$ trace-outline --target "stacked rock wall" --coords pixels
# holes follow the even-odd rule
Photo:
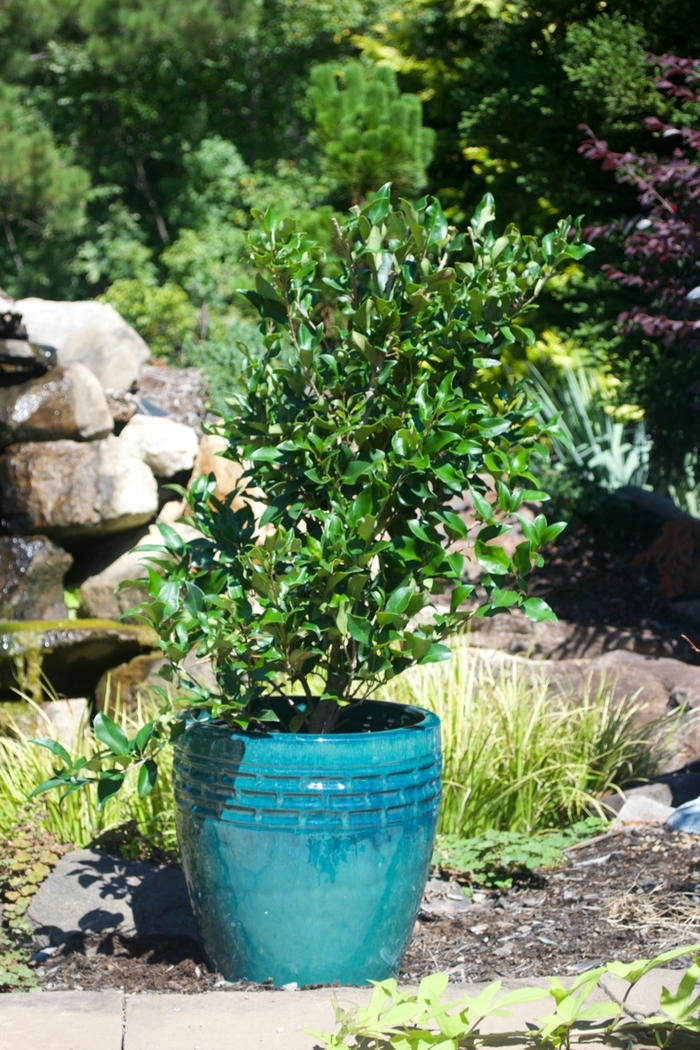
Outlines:
[[[0,298],[0,622],[0,632],[16,630],[17,621],[44,621],[54,648],[55,623],[67,619],[64,588],[82,588],[78,624],[88,630],[86,619],[115,619],[139,598],[137,591],[116,599],[114,589],[125,573],[140,576],[138,557],[126,554],[150,529],[172,493],[163,487],[174,480],[186,485],[200,453],[201,425],[205,417],[204,384],[197,369],[172,370],[150,361],[148,346],[111,306],[94,301],[67,303],[31,298],[14,302]],[[174,503],[163,511],[170,522],[178,516]],[[111,633],[121,638],[127,628],[114,625]],[[103,639],[111,630],[94,627]],[[115,652],[115,665],[125,657]]]

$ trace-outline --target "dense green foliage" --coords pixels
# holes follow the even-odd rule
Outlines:
[[[456,541],[470,544],[484,570],[479,616],[518,605],[535,621],[552,615],[541,600],[527,597],[526,575],[560,527],[522,520],[525,538],[512,557],[487,542],[507,532],[524,498],[541,498],[532,469],[550,425],[535,423],[521,381],[500,385],[491,377],[506,347],[533,339],[524,324],[535,300],[554,271],[587,254],[569,220],[541,239],[524,239],[512,225],[497,239],[493,201],[488,195],[472,215],[468,239],[449,226],[436,198],[392,207],[389,184],[337,231],[338,257],[329,260],[292,220],[279,221],[272,209],[256,214],[261,227],[249,237],[258,270],[255,289],[245,293],[266,321],[265,353],[245,395],[237,397],[229,422],[217,428],[263,511],[258,523],[250,506],[233,506],[243,487],[222,503],[213,497],[216,481],[202,476],[189,488],[190,518],[205,538],[184,545],[173,530],[160,526],[167,549],[149,578],[150,603],[142,608],[173,664],[180,665],[191,648],[213,660],[222,696],[201,695],[202,702],[237,721],[277,718],[291,730],[330,731],[342,705],[357,701],[409,665],[446,659],[451,654],[439,641],[473,613],[463,605],[476,589],[464,581],[464,556],[451,548]],[[482,529],[471,533],[449,506],[455,495],[470,491]],[[447,585],[453,586],[450,612],[413,621]],[[304,697],[284,703],[301,685]],[[497,497],[496,508],[485,498],[491,489]]]
[[[465,236],[449,225],[436,198],[393,204],[388,184],[337,230],[338,255],[330,258],[291,218],[280,222],[272,208],[254,214],[260,226],[249,238],[258,269],[254,290],[245,293],[265,320],[264,356],[228,422],[215,427],[228,441],[227,455],[242,468],[241,483],[221,502],[214,474],[199,476],[185,493],[199,537],[186,541],[169,525],[160,523],[163,546],[146,545],[149,599],[140,604],[141,616],[154,627],[170,668],[186,692],[130,737],[101,711],[95,719],[95,735],[106,746],[93,760],[74,760],[54,740],[43,743],[62,763],[54,776],[35,790],[74,789],[96,782],[102,804],[121,789],[128,767],[138,765],[138,793],[147,796],[157,779],[155,759],[165,740],[183,733],[182,703],[189,701],[191,716],[217,717],[244,728],[271,721],[287,732],[325,733],[339,729],[346,707],[358,703],[409,666],[444,661],[452,654],[440,641],[471,617],[518,607],[535,622],[554,617],[544,600],[527,596],[527,575],[543,560],[539,551],[564,528],[540,515],[533,522],[517,513],[525,499],[548,499],[538,488],[531,465],[547,451],[543,441],[554,428],[535,419],[521,379],[501,384],[492,377],[506,348],[534,338],[523,324],[553,272],[588,253],[576,225],[565,219],[541,239],[523,238],[513,225],[496,238],[494,201],[488,194],[475,211]],[[457,543],[470,546],[484,571],[476,604]],[[199,684],[184,664],[189,652],[210,660],[218,688]],[[469,491],[479,527],[470,530],[451,506],[455,495]],[[525,536],[511,555],[490,541],[508,532],[517,517]],[[450,587],[450,611],[439,611],[430,600]]]
[[[640,217],[634,189],[579,155],[580,124],[587,124],[615,150],[668,153],[670,147],[643,122],[649,114],[679,125],[698,122],[697,107],[681,107],[654,87],[655,68],[645,60],[646,52],[700,55],[700,27],[692,0],[601,3],[594,0],[453,4],[436,0],[402,4],[402,14],[356,39],[364,54],[389,63],[403,74],[402,82],[426,98],[426,121],[437,130],[436,158],[430,172],[450,215],[458,221],[468,206],[488,188],[497,198],[500,214],[519,223],[525,231],[542,231],[549,217],[582,212],[588,225]],[[571,271],[544,298],[536,327],[539,334],[570,339],[579,362],[619,381],[615,404],[638,407],[653,441],[649,481],[658,486],[688,489],[687,467],[700,443],[700,418],[692,385],[698,372],[698,353],[637,331],[623,335],[616,326],[617,315],[647,304],[635,289],[609,286],[599,271],[606,262],[619,266],[622,260],[620,236],[596,243],[596,255]],[[566,401],[566,373],[560,373]]]
[[[389,67],[379,66],[372,71],[365,71],[359,62],[348,62],[337,71],[332,65],[317,66],[312,72],[309,97],[315,111],[316,139],[321,148],[323,173],[336,194],[344,195],[353,203],[362,202],[377,186],[377,180],[392,184],[395,193],[411,195],[422,189],[427,181],[425,169],[432,159],[434,138],[432,129],[422,127],[422,107],[417,95],[400,95],[394,72]]]
[[[535,880],[535,869],[557,867],[564,859],[563,849],[607,831],[609,824],[607,820],[589,816],[561,830],[542,834],[531,834],[515,831],[488,830],[479,835],[466,838],[450,834],[438,835],[432,861],[444,874],[457,874],[472,887],[507,890],[514,885],[529,885]]]

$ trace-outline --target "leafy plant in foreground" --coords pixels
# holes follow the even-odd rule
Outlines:
[[[572,1035],[579,1029],[588,1042],[592,1036],[610,1045],[653,1045],[667,1050],[676,1034],[700,1032],[700,996],[692,996],[700,973],[700,943],[669,950],[651,959],[638,960],[629,964],[614,962],[583,973],[567,987],[558,977],[548,977],[549,988],[525,987],[500,994],[502,981],[496,980],[474,996],[466,995],[447,1003],[440,1001],[450,982],[446,973],[431,974],[422,980],[417,991],[399,992],[395,979],[376,984],[368,1006],[344,1009],[336,1003],[337,1030],[333,1033],[310,1032],[323,1041],[327,1050],[353,1050],[360,1047],[370,1050],[427,1050],[430,1046],[446,1050],[473,1050],[493,1044],[493,1037],[481,1032],[480,1027],[487,1018],[508,1016],[507,1007],[552,998],[553,1011],[527,1026],[527,1031],[511,1031],[505,1039],[516,1039],[523,1048],[570,1048]],[[688,955],[694,959],[681,978],[675,993],[663,988],[660,998],[660,1012],[637,1020],[623,1019],[628,995],[641,979],[653,970]],[[612,1000],[604,987],[604,1000],[595,995],[602,978],[610,976],[625,980],[629,986],[620,1003]]]
[[[341,706],[358,701],[410,665],[446,659],[450,653],[439,641],[471,615],[464,605],[475,589],[464,580],[463,558],[451,545],[468,539],[485,570],[480,616],[518,605],[535,620],[552,615],[540,600],[527,597],[525,578],[542,547],[560,530],[542,519],[524,524],[526,538],[512,558],[487,542],[506,532],[523,499],[535,492],[530,465],[549,429],[534,422],[521,385],[495,381],[490,371],[507,345],[532,338],[519,323],[556,266],[583,252],[566,221],[540,243],[511,229],[495,239],[493,202],[487,197],[472,219],[468,240],[450,228],[436,199],[392,208],[388,185],[338,232],[338,273],[334,280],[319,275],[319,247],[268,210],[251,242],[260,273],[249,297],[264,318],[266,352],[246,395],[237,398],[231,420],[217,429],[229,442],[229,457],[241,463],[254,497],[265,506],[258,534],[251,509],[215,501],[211,481],[200,477],[189,492],[192,518],[206,538],[185,545],[164,528],[165,549],[148,581],[152,602],[142,608],[175,665],[193,648],[214,660],[223,701],[199,691],[199,701],[241,725],[260,719],[280,720],[284,729],[319,731],[333,729]],[[449,505],[455,494],[471,491],[480,521],[472,536]],[[447,585],[453,590],[450,612],[414,620]],[[492,477],[498,505],[487,502],[485,475]],[[284,697],[298,687],[304,698],[289,704]],[[311,683],[321,681],[321,695],[314,698]]]
[[[533,621],[554,617],[544,601],[527,595],[527,575],[541,560],[540,551],[564,526],[520,517],[524,538],[512,555],[489,542],[510,530],[524,499],[547,499],[537,488],[531,462],[547,453],[546,438],[557,426],[536,422],[522,381],[499,370],[504,348],[534,339],[524,322],[554,269],[586,254],[575,223],[564,219],[542,239],[523,237],[513,226],[496,238],[494,200],[485,197],[464,236],[450,227],[437,199],[392,205],[389,184],[339,228],[333,279],[319,268],[324,253],[290,218],[280,223],[272,209],[255,214],[260,228],[249,237],[258,276],[247,296],[262,315],[265,351],[246,392],[236,398],[231,419],[213,429],[228,441],[227,457],[243,466],[243,483],[222,502],[216,498],[215,476],[197,478],[188,491],[189,518],[202,535],[186,543],[169,525],[159,525],[164,545],[140,548],[148,554],[148,600],[141,607],[193,708],[243,728],[271,723],[288,732],[330,733],[342,724],[343,708],[359,703],[409,666],[447,660],[451,650],[441,640],[474,615],[475,586],[467,581],[463,555],[454,545],[467,541],[483,568],[478,616],[520,607]],[[95,779],[102,802],[119,790],[129,765],[139,766],[139,793],[154,785],[159,747],[184,730],[181,705],[168,705],[131,738],[101,715],[94,731],[107,750],[79,767],[54,748],[62,767],[41,789],[73,790]],[[218,688],[201,685],[182,665],[189,655],[212,661]],[[451,507],[454,496],[470,491],[478,522],[471,532]],[[450,607],[436,610],[432,598],[450,588]],[[256,522],[250,498],[265,508]]]

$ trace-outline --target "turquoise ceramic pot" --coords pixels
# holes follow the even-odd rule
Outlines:
[[[440,727],[437,717],[416,707],[369,701],[356,710],[341,732],[325,736],[275,733],[251,734],[210,723],[192,723],[175,748],[174,779],[178,831],[184,870],[202,944],[209,963],[228,980],[272,981],[276,984],[361,984],[395,975],[410,938],[429,867],[441,793]]]

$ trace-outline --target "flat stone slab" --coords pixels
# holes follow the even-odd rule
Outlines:
[[[327,1033],[335,1029],[334,1000],[346,1007],[352,1003],[367,1004],[372,989],[355,987],[301,991],[235,991],[198,994],[145,994],[124,996],[118,991],[82,992],[11,993],[0,996],[0,1046],[5,1050],[151,1050],[159,1047],[176,1050],[313,1050],[321,1043],[307,1029]],[[508,1032],[521,1031],[552,1010],[551,998],[511,1007],[511,1016],[490,1018],[481,1026],[484,1033],[506,1036]],[[683,971],[657,970],[646,976],[636,988],[629,1005],[632,1012],[655,1009],[663,985],[675,991]],[[486,984],[451,984],[443,998],[449,1002],[466,995],[477,996]],[[598,988],[592,1001],[601,1001],[624,993],[624,983],[610,979],[604,988]],[[543,980],[503,979],[502,992],[533,985],[544,986]],[[584,1034],[582,1043],[574,1038],[572,1045],[595,1049],[604,1045]],[[509,1050],[520,1050],[521,1042],[508,1038]]]
[[[36,893],[26,914],[35,931],[35,936],[40,945],[61,944],[81,933],[117,932],[129,936],[159,936],[197,939],[197,933],[183,874],[178,868],[159,866],[140,861],[126,861],[95,850],[84,849],[72,851],[63,856]]]
[[[122,1050],[123,1020],[123,995],[120,991],[110,990],[101,992],[12,993],[0,995],[0,1046],[5,1050]]]

